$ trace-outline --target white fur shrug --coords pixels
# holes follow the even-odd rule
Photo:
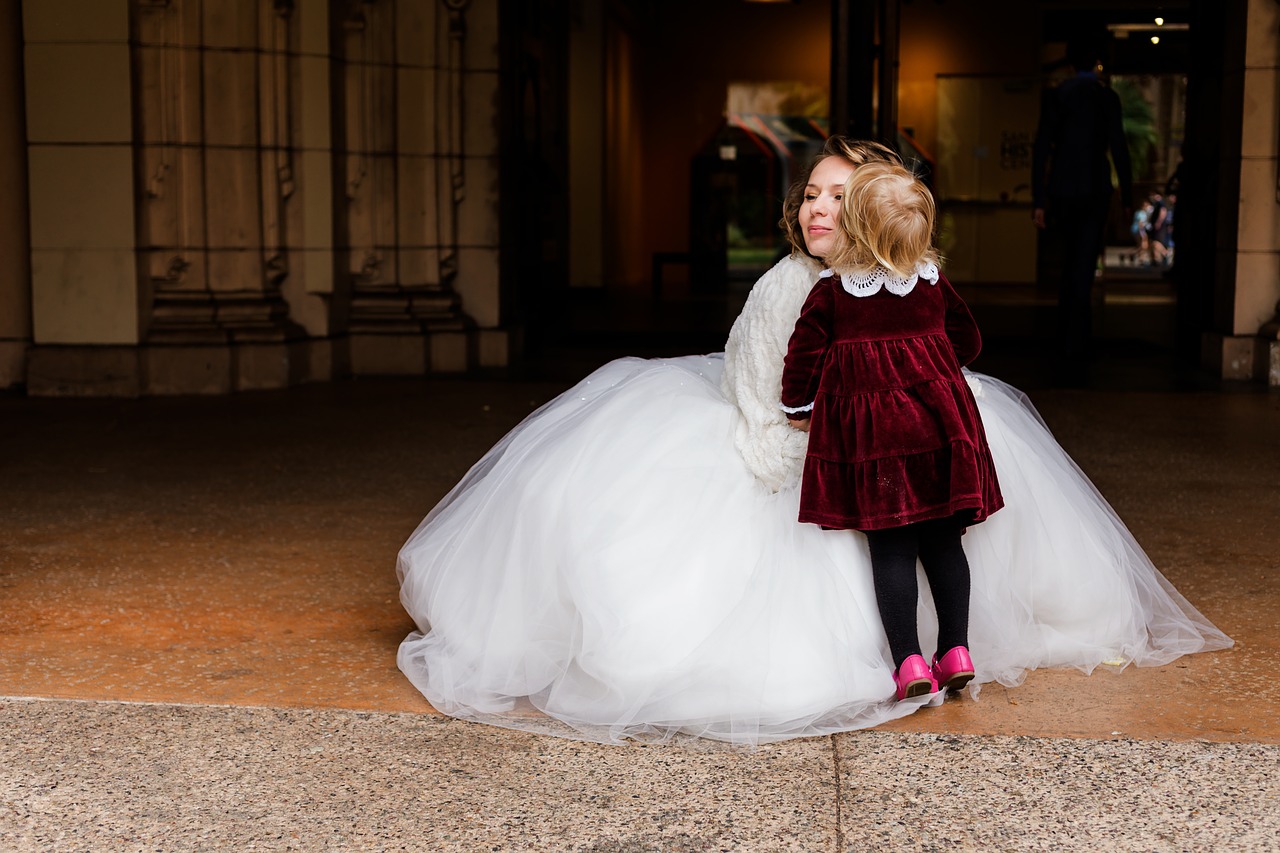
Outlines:
[[[808,435],[790,426],[780,406],[783,365],[790,338],[804,302],[823,267],[818,261],[800,254],[794,254],[775,265],[756,282],[726,341],[722,391],[740,413],[735,434],[735,445],[753,474],[775,492],[800,476],[806,452]]]

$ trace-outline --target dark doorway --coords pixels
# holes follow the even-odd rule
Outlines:
[[[980,17],[962,0],[807,0],[801,3],[758,3],[730,0],[693,4],[664,0],[607,0],[601,6],[504,0],[504,311],[514,312],[526,326],[526,353],[576,351],[581,367],[619,354],[663,355],[718,350],[753,280],[773,259],[762,235],[788,178],[813,150],[809,141],[784,155],[768,154],[770,128],[735,120],[726,94],[734,84],[810,87],[830,99],[837,13],[872,20],[879,40],[891,4],[900,60],[893,78],[895,139],[909,157],[928,165],[940,198],[949,271],[989,332],[986,369],[1014,368],[1012,379],[1036,385],[1043,377],[1026,372],[1044,357],[1056,310],[1049,248],[1037,261],[1036,233],[1030,224],[1030,145],[1039,90],[1059,71],[1065,30],[1086,23],[1107,33],[1106,72],[1128,95],[1141,167],[1133,199],[1115,200],[1106,258],[1100,259],[1098,329],[1108,357],[1136,376],[1128,384],[1167,384],[1178,354],[1193,365],[1212,312],[1214,246],[1219,185],[1211,167],[1223,144],[1213,129],[1240,110],[1221,95],[1225,27],[1206,0],[1116,4],[1091,0],[991,0]],[[1185,152],[1168,266],[1137,252],[1125,210],[1166,185]],[[986,197],[979,176],[963,187],[956,183],[957,151],[1015,171]],[[971,113],[970,103],[981,103],[992,137],[960,138],[948,115]],[[584,59],[596,63],[600,86],[575,86]],[[875,112],[886,88],[873,77],[867,99]],[[594,241],[591,264],[573,246],[584,233]],[[831,129],[829,100],[827,118],[811,119],[812,139]],[[743,197],[743,183],[766,185],[768,191]],[[597,34],[583,43],[584,27]]]
[[[525,359],[536,358],[555,342],[558,306],[563,302],[568,262],[567,40],[569,29],[570,0],[503,0],[500,10],[501,92],[502,103],[501,222],[502,245],[500,256],[502,322],[514,330],[517,347]]]

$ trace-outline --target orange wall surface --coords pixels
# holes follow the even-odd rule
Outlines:
[[[976,4],[954,0],[939,2],[917,0],[902,4],[898,95],[899,99],[899,126],[912,128],[917,141],[931,154],[937,151],[937,76],[945,75],[1036,75],[1039,71],[1040,38],[1038,5],[1017,0],[990,0],[981,4],[981,14],[973,13]]]
[[[642,125],[642,220],[632,246],[618,246],[627,282],[647,281],[651,252],[685,250],[688,246],[691,161],[696,153],[712,137],[722,122],[730,82],[796,81],[827,86],[829,79],[830,35],[830,3],[811,0],[797,4],[751,4],[733,0],[682,3],[678,12],[636,36],[636,57]]]

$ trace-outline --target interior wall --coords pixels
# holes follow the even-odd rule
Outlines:
[[[644,87],[639,93],[640,146],[639,161],[631,167],[644,176],[638,191],[642,213],[636,230],[619,235],[618,254],[620,279],[628,285],[648,284],[652,252],[687,251],[689,242],[690,179],[692,158],[721,126],[729,82],[797,81],[827,87],[829,79],[831,5],[824,0],[809,0],[795,4],[744,3],[739,0],[708,0],[696,3],[659,0],[651,4],[654,11],[638,22],[633,38],[635,70]]]
[[[619,222],[610,261],[626,284],[638,285],[648,280],[652,253],[688,250],[691,160],[720,127],[729,82],[793,81],[829,86],[831,2],[775,4],[720,0],[694,4],[661,0],[652,14],[632,30],[633,74],[643,83],[638,92],[639,158],[617,158],[616,145],[627,144],[615,129],[609,157],[623,161],[608,172],[611,188],[619,181],[623,184],[608,207],[610,222]],[[1039,5],[1012,0],[992,0],[978,16],[964,0],[904,0],[901,7],[902,34],[899,79],[899,124],[913,128],[917,140],[932,154],[937,146],[937,77],[941,74],[1039,74]],[[633,228],[622,223],[629,215],[625,192],[637,193],[638,218]],[[615,107],[625,104],[626,93],[613,93]],[[610,62],[619,63],[611,47]]]
[[[0,263],[0,383],[16,356],[29,394],[117,394],[207,393],[276,387],[339,375],[444,373],[507,365],[510,353],[499,294],[499,1],[343,0],[21,0],[0,0],[0,65],[0,118],[0,177],[8,176],[0,232],[8,247]]]
[[[23,8],[28,175],[30,194],[33,338],[38,345],[130,345],[139,342],[139,293],[134,234],[135,201],[129,20],[127,0],[59,0],[55,2],[26,1]]]
[[[1035,75],[1039,74],[1040,20],[1039,4],[1012,0],[991,0],[982,4],[982,14],[974,14],[974,5],[964,0],[906,0],[902,4],[898,98],[899,126],[912,128],[916,141],[931,155],[938,149],[937,81],[938,75]]]

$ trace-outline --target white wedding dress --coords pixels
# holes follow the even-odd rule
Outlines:
[[[875,603],[866,539],[854,531],[828,531],[796,521],[806,435],[788,427],[778,405],[783,353],[801,305],[820,268],[795,256],[779,263],[754,288],[722,355],[613,360],[528,417],[487,453],[425,519],[398,555],[402,602],[420,628],[400,645],[399,667],[438,710],[454,716],[508,727],[605,742],[665,740],[678,733],[753,744],[871,726],[941,701],[938,696],[893,702],[892,663]],[[1053,438],[1023,394],[996,379],[970,375],[1007,506],[963,537],[972,572],[970,647],[977,671],[971,694],[984,682],[1019,684],[1029,668],[1161,665],[1184,654],[1232,645],[1162,577],[1106,502]],[[927,658],[937,626],[922,573],[919,625]]]

